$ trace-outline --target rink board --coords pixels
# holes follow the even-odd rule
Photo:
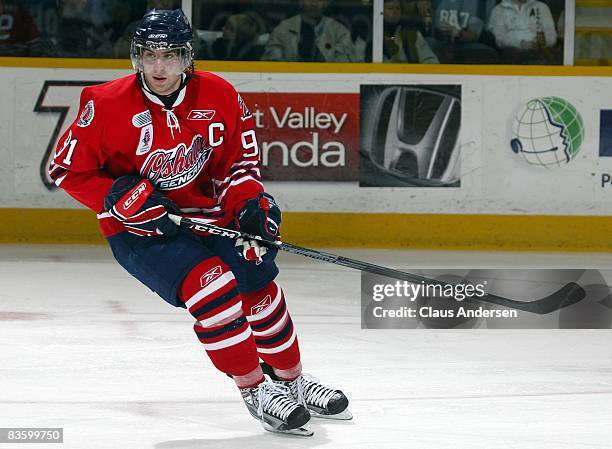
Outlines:
[[[369,65],[230,63],[210,63],[202,66],[229,79],[245,97],[253,113],[261,116],[258,129],[267,189],[276,197],[285,212],[285,234],[296,241],[325,245],[341,245],[494,248],[545,248],[606,250],[612,165],[608,147],[612,104],[612,79],[605,69],[546,67],[476,67]],[[80,206],[62,192],[45,185],[44,166],[63,129],[77,116],[79,92],[85,84],[113,79],[130,73],[125,61],[15,60],[6,57],[0,78],[5,107],[0,110],[0,154],[5,162],[0,167],[0,214],[9,225],[0,235],[1,241],[50,241],[55,232],[32,232],[30,216],[46,221],[50,212],[36,209],[58,209],[65,241],[83,242],[97,239],[94,221],[82,220]],[[461,128],[459,136],[460,184],[456,187],[360,187],[360,137],[365,125],[360,122],[360,93],[365,86],[461,86]],[[583,124],[579,150],[571,159],[548,168],[532,164],[511,150],[516,115],[531,99],[560,97],[578,111]],[[65,108],[65,120],[59,125],[60,109]]]

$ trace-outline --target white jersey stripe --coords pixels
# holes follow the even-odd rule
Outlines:
[[[241,170],[238,170],[230,176],[229,176],[222,180],[213,179],[213,182],[218,185],[226,183],[230,181],[231,177],[236,175],[246,173],[247,171],[243,169],[239,169]]]
[[[236,177],[236,175],[242,175],[246,174],[250,176],[251,173],[255,173],[256,175],[261,176],[259,168],[253,168],[247,172],[246,170],[242,169],[238,170],[227,177],[223,180],[219,180],[213,179],[214,184],[221,185],[227,183],[234,177]],[[238,180],[243,176],[239,176],[234,180]]]
[[[56,186],[58,186],[58,188],[66,177],[68,175],[65,175],[59,178],[55,181]]]
[[[233,163],[231,167],[232,168],[240,167],[248,165],[256,165],[260,162],[255,160],[253,161],[245,161]]]
[[[253,181],[260,185],[263,189],[263,185],[261,182],[250,176],[244,176],[244,177],[238,180],[236,180],[227,185],[224,189],[222,193],[219,197],[220,202],[225,195],[228,191],[229,191],[231,187],[235,186],[247,181]]]

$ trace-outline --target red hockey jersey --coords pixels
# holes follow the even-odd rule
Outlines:
[[[82,89],[79,116],[60,139],[49,173],[56,184],[77,200],[97,213],[103,235],[108,236],[124,230],[123,225],[104,210],[104,199],[114,179],[129,173],[148,178],[154,186],[175,202],[184,214],[209,218],[218,225],[227,225],[246,201],[263,191],[259,167],[259,150],[255,134],[253,117],[241,97],[228,82],[211,73],[196,72],[180,92],[172,108],[167,109],[158,98],[142,88],[135,74],[113,81]]]

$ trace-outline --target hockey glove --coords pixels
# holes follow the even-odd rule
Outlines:
[[[154,189],[148,179],[144,179],[131,175],[126,175],[116,179],[113,183],[109,192],[105,198],[104,204],[107,211],[114,217],[121,221],[128,232],[141,236],[156,236],[160,235],[175,236],[179,231],[180,227],[170,220],[168,212],[179,215],[181,210],[168,198]]]
[[[275,241],[280,238],[279,228],[281,223],[281,212],[274,200],[272,196],[266,193],[259,193],[258,196],[247,201],[238,214],[237,218],[240,231],[250,234],[262,237],[264,240]],[[260,244],[255,240],[236,239],[236,250],[240,256],[247,260],[261,262],[264,255],[268,254],[268,258],[274,258],[277,252],[277,248],[268,248]]]

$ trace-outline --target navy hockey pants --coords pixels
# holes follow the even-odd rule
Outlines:
[[[230,267],[236,279],[239,291],[244,294],[262,289],[277,276],[278,270],[273,257],[264,258],[264,262],[258,265],[254,262],[245,260],[238,256],[234,248],[234,240],[216,236],[201,237],[188,230],[181,230],[176,237],[159,236],[143,237],[124,232],[107,238],[115,258],[123,268],[170,304],[179,307],[185,307],[177,295],[182,282],[187,275],[194,267],[210,257],[217,256]]]

